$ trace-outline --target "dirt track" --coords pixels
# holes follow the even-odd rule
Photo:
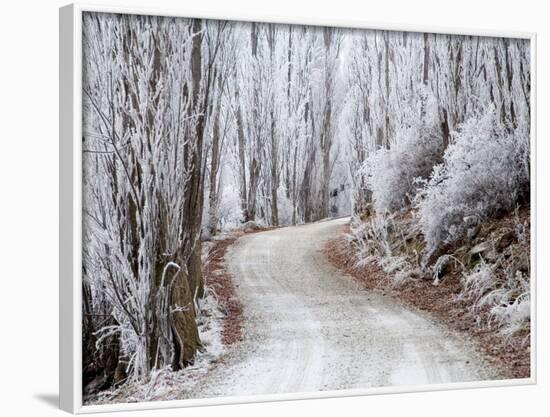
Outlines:
[[[284,228],[242,236],[226,255],[229,272],[233,275],[238,294],[244,307],[244,341],[228,353],[226,358],[185,396],[190,398],[300,392],[435,383],[460,382],[491,378],[490,370],[469,345],[419,313],[407,309],[391,298],[361,289],[356,282],[333,267],[325,258],[321,250],[325,239],[336,236],[349,219],[339,219],[301,226]]]

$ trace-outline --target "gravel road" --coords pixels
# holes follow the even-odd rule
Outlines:
[[[322,252],[323,243],[329,238],[337,236],[350,219],[346,218],[246,235],[240,238],[225,256],[228,267],[234,278],[238,294],[244,307],[245,319],[243,333],[246,339],[230,351],[223,362],[206,375],[186,396],[196,398],[282,393],[292,393],[402,385],[429,384],[470,381],[491,378],[490,371],[468,343],[451,334],[422,314],[408,309],[392,298],[362,289],[353,279],[341,273],[326,260]]]

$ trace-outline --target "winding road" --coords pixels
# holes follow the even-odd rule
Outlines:
[[[489,369],[467,342],[450,333],[423,314],[409,310],[390,297],[363,289],[355,281],[332,266],[321,252],[326,240],[341,233],[349,218],[345,218],[245,235],[240,238],[226,254],[226,263],[235,280],[238,295],[244,307],[245,320],[243,332],[246,339],[230,351],[223,362],[210,371],[207,377],[188,394],[190,398],[283,393],[298,393],[328,390],[472,381],[490,378]]]

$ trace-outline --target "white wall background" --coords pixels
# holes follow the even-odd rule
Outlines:
[[[0,321],[0,415],[44,416],[62,414],[57,408],[58,366],[58,54],[58,7],[66,3],[58,0],[12,1],[4,2],[0,27],[0,121]],[[470,0],[434,1],[280,0],[262,3],[253,0],[145,1],[117,1],[112,3],[130,6],[152,6],[159,8],[255,14],[262,16],[291,16],[323,19],[327,18],[475,29],[538,31],[538,164],[539,259],[538,282],[539,352],[550,352],[548,318],[550,314],[549,258],[550,242],[549,223],[543,214],[550,210],[548,195],[544,190],[545,180],[550,180],[549,164],[544,163],[550,155],[548,136],[550,53],[548,15],[541,1]],[[534,386],[351,398],[157,411],[146,414],[169,416],[182,415],[207,417],[221,415],[238,417],[293,415],[342,415],[346,414],[444,416],[484,415],[515,416],[541,415],[544,408],[549,409],[550,359],[539,354],[539,384]],[[145,414],[116,413],[117,416]]]

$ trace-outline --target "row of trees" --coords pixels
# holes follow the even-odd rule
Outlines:
[[[355,171],[362,170],[362,175],[351,176],[354,182],[356,211],[371,200],[373,191],[378,197],[373,203],[380,213],[391,212],[410,203],[418,186],[413,179],[426,179],[431,175],[433,167],[440,163],[453,135],[466,122],[491,106],[495,111],[497,124],[514,135],[527,149],[529,144],[530,108],[530,65],[529,42],[525,40],[398,32],[370,32],[358,31],[353,33],[350,41],[348,89],[344,111],[341,119],[345,140],[349,144],[351,165]]]
[[[210,187],[211,198],[208,207],[210,217],[209,232],[214,233],[220,227],[250,221],[258,221],[269,225],[294,224],[328,217],[330,213],[329,196],[337,150],[335,146],[337,111],[337,87],[342,33],[326,28],[317,29],[252,23],[248,24],[231,24],[222,47],[232,52],[223,60],[228,69],[223,88],[217,98],[222,101],[216,119],[223,121],[224,131],[215,135],[231,138],[223,144],[223,152],[229,156],[216,163],[221,167],[220,179],[214,179],[216,185],[238,190],[239,211],[235,206],[235,198],[228,197],[221,202],[220,191],[214,189],[214,181]],[[219,204],[223,205],[221,216]]]
[[[124,380],[146,381],[152,369],[170,366],[174,371],[187,365],[202,346],[196,324],[196,307],[205,290],[201,270],[201,240],[223,229],[251,221],[272,225],[301,223],[329,216],[330,183],[336,160],[336,122],[341,100],[337,100],[339,57],[343,39],[342,32],[324,29],[151,17],[85,13],[83,25],[84,68],[83,85],[84,238],[83,269],[83,361],[85,390],[91,392]]]

